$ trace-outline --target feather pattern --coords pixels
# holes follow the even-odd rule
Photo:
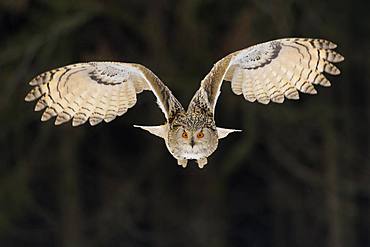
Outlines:
[[[110,62],[91,62],[70,65],[49,71],[42,74],[33,79],[29,84],[33,87],[24,100],[31,101],[39,99],[35,107],[36,112],[45,109],[42,115],[42,121],[46,121],[55,116],[55,124],[58,125],[69,121],[73,118],[72,125],[77,126],[82,124],[89,120],[90,125],[95,125],[103,121],[108,122],[125,113],[127,110],[135,105],[137,100],[136,94],[143,92],[145,90],[151,90],[156,97],[160,107],[165,115],[167,119],[173,118],[174,114],[183,109],[181,105],[166,86],[148,69],[141,65],[137,64]]]
[[[299,99],[299,92],[310,94],[316,94],[317,92],[313,85],[330,86],[330,82],[324,77],[323,72],[333,75],[338,75],[341,71],[332,63],[337,63],[343,61],[344,57],[333,50],[337,47],[334,43],[321,39],[288,38],[276,40],[256,45],[233,53],[229,55],[217,62],[201,83],[201,88],[204,88],[208,95],[208,99],[214,111],[223,80],[231,81],[232,91],[238,95],[242,94],[246,100],[252,102],[257,101],[260,103],[267,104],[271,101],[277,103],[283,103],[284,97],[290,99]]]

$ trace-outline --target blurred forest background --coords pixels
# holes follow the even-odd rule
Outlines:
[[[370,99],[370,2],[342,0],[237,0],[233,1],[189,0],[124,1],[102,0],[0,0],[0,246],[62,246],[68,247],[91,246],[208,246],[217,247],[234,246],[319,247],[370,246]],[[231,52],[263,41],[290,36],[325,38],[338,44],[338,51],[345,56],[345,61],[337,66],[343,71],[339,77],[330,77],[332,88],[319,88],[316,96],[301,95],[301,101],[286,101],[283,105],[271,104],[267,106],[248,103],[241,97],[234,96],[228,84],[224,85],[217,109],[216,120],[220,126],[245,130],[223,140],[205,168],[200,171],[193,162],[186,170],[179,167],[160,139],[132,127],[133,124],[152,125],[164,123],[164,119],[151,93],[142,93],[135,108],[109,124],[72,128],[70,123],[55,128],[52,121],[40,123],[41,114],[33,112],[34,104],[25,103],[23,99],[30,88],[28,81],[43,71],[80,61],[111,60],[142,63],[150,68],[169,86],[185,106],[215,61]]]

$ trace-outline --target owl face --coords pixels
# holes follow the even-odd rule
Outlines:
[[[182,125],[178,125],[170,129],[168,135],[168,140],[166,143],[169,150],[177,159],[199,159],[207,157],[214,152],[217,147],[218,143],[217,131],[206,127],[194,129],[195,128],[188,128]]]

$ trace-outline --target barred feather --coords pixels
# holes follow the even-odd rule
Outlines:
[[[91,125],[95,125],[103,121],[108,122],[123,114],[137,103],[136,94],[140,93],[145,90],[151,90],[156,97],[162,110],[168,118],[183,108],[170,91],[152,72],[143,66],[135,64],[108,62],[89,62],[70,65],[49,71],[41,74],[33,79],[29,84],[33,87],[24,99],[28,101],[38,100],[35,106],[35,111],[39,111],[44,110],[41,120],[46,121],[55,116],[55,124],[58,125],[69,121],[73,118],[72,125],[77,126],[82,124],[89,120]]]
[[[333,64],[343,61],[344,57],[333,50],[337,47],[334,43],[321,39],[290,38],[271,41],[260,44],[232,53],[216,63],[210,72],[201,83],[201,87],[205,89],[209,96],[209,101],[214,109],[223,80],[231,81],[232,91],[238,95],[243,94],[244,98],[251,102],[256,101],[260,103],[266,104],[270,102],[283,103],[284,97],[290,99],[299,99],[299,95],[298,91],[309,94],[316,94],[317,92],[314,86],[318,84],[328,87],[330,83],[323,74],[325,72],[332,75],[336,75],[340,74],[340,70]]]

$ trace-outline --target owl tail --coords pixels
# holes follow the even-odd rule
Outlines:
[[[229,134],[233,132],[240,132],[243,130],[229,129],[217,127],[218,137],[218,139],[221,139],[225,137]]]
[[[157,126],[144,126],[134,125],[134,127],[140,128],[149,132],[152,134],[162,138],[165,138],[167,131],[168,131],[167,124],[163,125]]]

